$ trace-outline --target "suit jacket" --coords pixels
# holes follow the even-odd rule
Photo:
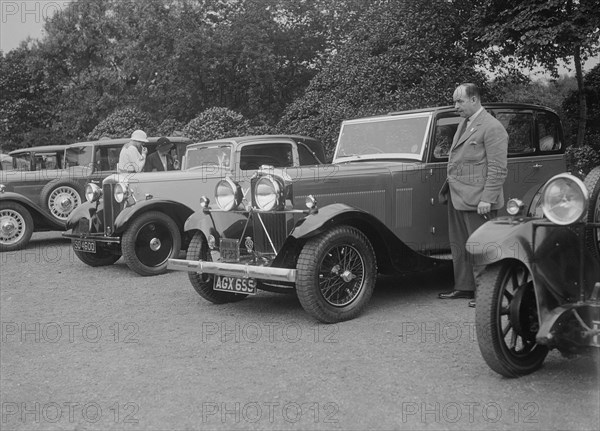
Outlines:
[[[144,172],[160,171],[164,171],[165,170],[162,162],[159,157],[158,150],[146,157],[146,162],[144,166]],[[166,154],[167,164],[167,171],[174,170],[173,159],[169,152]]]
[[[450,149],[447,171],[447,179],[440,191],[440,201],[445,202],[448,198],[447,194],[451,193],[452,202],[455,209],[463,211],[475,211],[480,201],[492,203],[492,210],[502,208],[504,204],[503,186],[507,173],[508,134],[500,122],[484,109],[474,120],[467,130],[460,134],[467,119],[465,119],[459,124]]]

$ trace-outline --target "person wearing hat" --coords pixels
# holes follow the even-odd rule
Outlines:
[[[140,172],[143,170],[146,160],[147,148],[143,146],[143,143],[148,143],[147,134],[141,130],[135,130],[132,134],[129,142],[125,144],[121,150],[119,157],[119,161],[117,165],[117,169],[119,173],[125,173]]]
[[[148,156],[144,169],[145,172],[158,171],[168,171],[178,169],[179,164],[177,160],[174,160],[169,151],[175,146],[167,137],[161,137],[157,142],[157,147],[156,151]]]

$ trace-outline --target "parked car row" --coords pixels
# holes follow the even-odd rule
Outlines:
[[[312,137],[293,135],[274,135],[235,137],[193,144],[181,138],[181,171],[127,175],[110,172],[111,149],[96,142],[65,149],[64,168],[86,167],[85,173],[73,178],[51,178],[41,189],[31,191],[31,200],[42,197],[44,215],[66,231],[76,256],[88,266],[110,266],[121,257],[134,272],[147,277],[171,270],[186,271],[193,289],[206,300],[216,304],[240,301],[263,290],[297,295],[303,308],[318,321],[330,323],[356,318],[367,308],[378,275],[425,270],[450,263],[453,251],[448,234],[446,206],[438,202],[437,195],[446,178],[449,146],[461,120],[453,107],[444,106],[343,121],[332,161],[325,165],[323,145]],[[509,135],[508,172],[503,193],[510,199],[498,218],[483,225],[470,239],[476,246],[468,250],[478,262],[487,265],[476,306],[476,323],[482,356],[494,371],[512,377],[537,370],[551,347],[566,353],[600,348],[600,167],[592,171],[584,182],[566,172],[562,122],[553,110],[530,104],[496,103],[483,106],[504,125]],[[2,247],[22,245],[31,222],[17,206],[26,206],[13,195],[26,196],[25,189],[36,183],[24,181],[22,192],[0,188],[0,235]],[[43,217],[36,216],[35,225],[44,228]]]

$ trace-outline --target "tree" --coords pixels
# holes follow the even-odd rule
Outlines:
[[[577,145],[583,145],[586,126],[587,108],[584,90],[582,62],[600,51],[600,11],[597,0],[484,0],[481,6],[475,10],[472,29],[481,44],[481,49],[487,53],[496,66],[506,60],[529,67],[539,63],[556,76],[559,62],[572,60],[575,68],[579,92],[579,117],[577,137]]]
[[[332,155],[341,121],[348,118],[437,105],[446,105],[450,102],[453,90],[459,82],[472,81],[484,86],[486,79],[483,73],[475,71],[475,58],[472,54],[469,40],[463,37],[461,25],[468,13],[468,1],[453,5],[448,2],[422,0],[416,1],[374,1],[345,45],[326,67],[313,78],[304,95],[289,105],[277,127],[284,133],[303,133],[320,138],[325,144],[328,156]]]

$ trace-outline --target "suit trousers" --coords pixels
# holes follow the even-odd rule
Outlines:
[[[476,281],[479,277],[484,267],[485,266],[473,266],[471,257],[467,252],[467,240],[472,233],[487,221],[483,216],[478,214],[477,211],[460,211],[455,209],[452,203],[451,193],[449,193],[448,210],[449,237],[452,253],[455,285],[454,290],[476,291]],[[488,215],[488,219],[496,218],[497,210],[493,210]]]

